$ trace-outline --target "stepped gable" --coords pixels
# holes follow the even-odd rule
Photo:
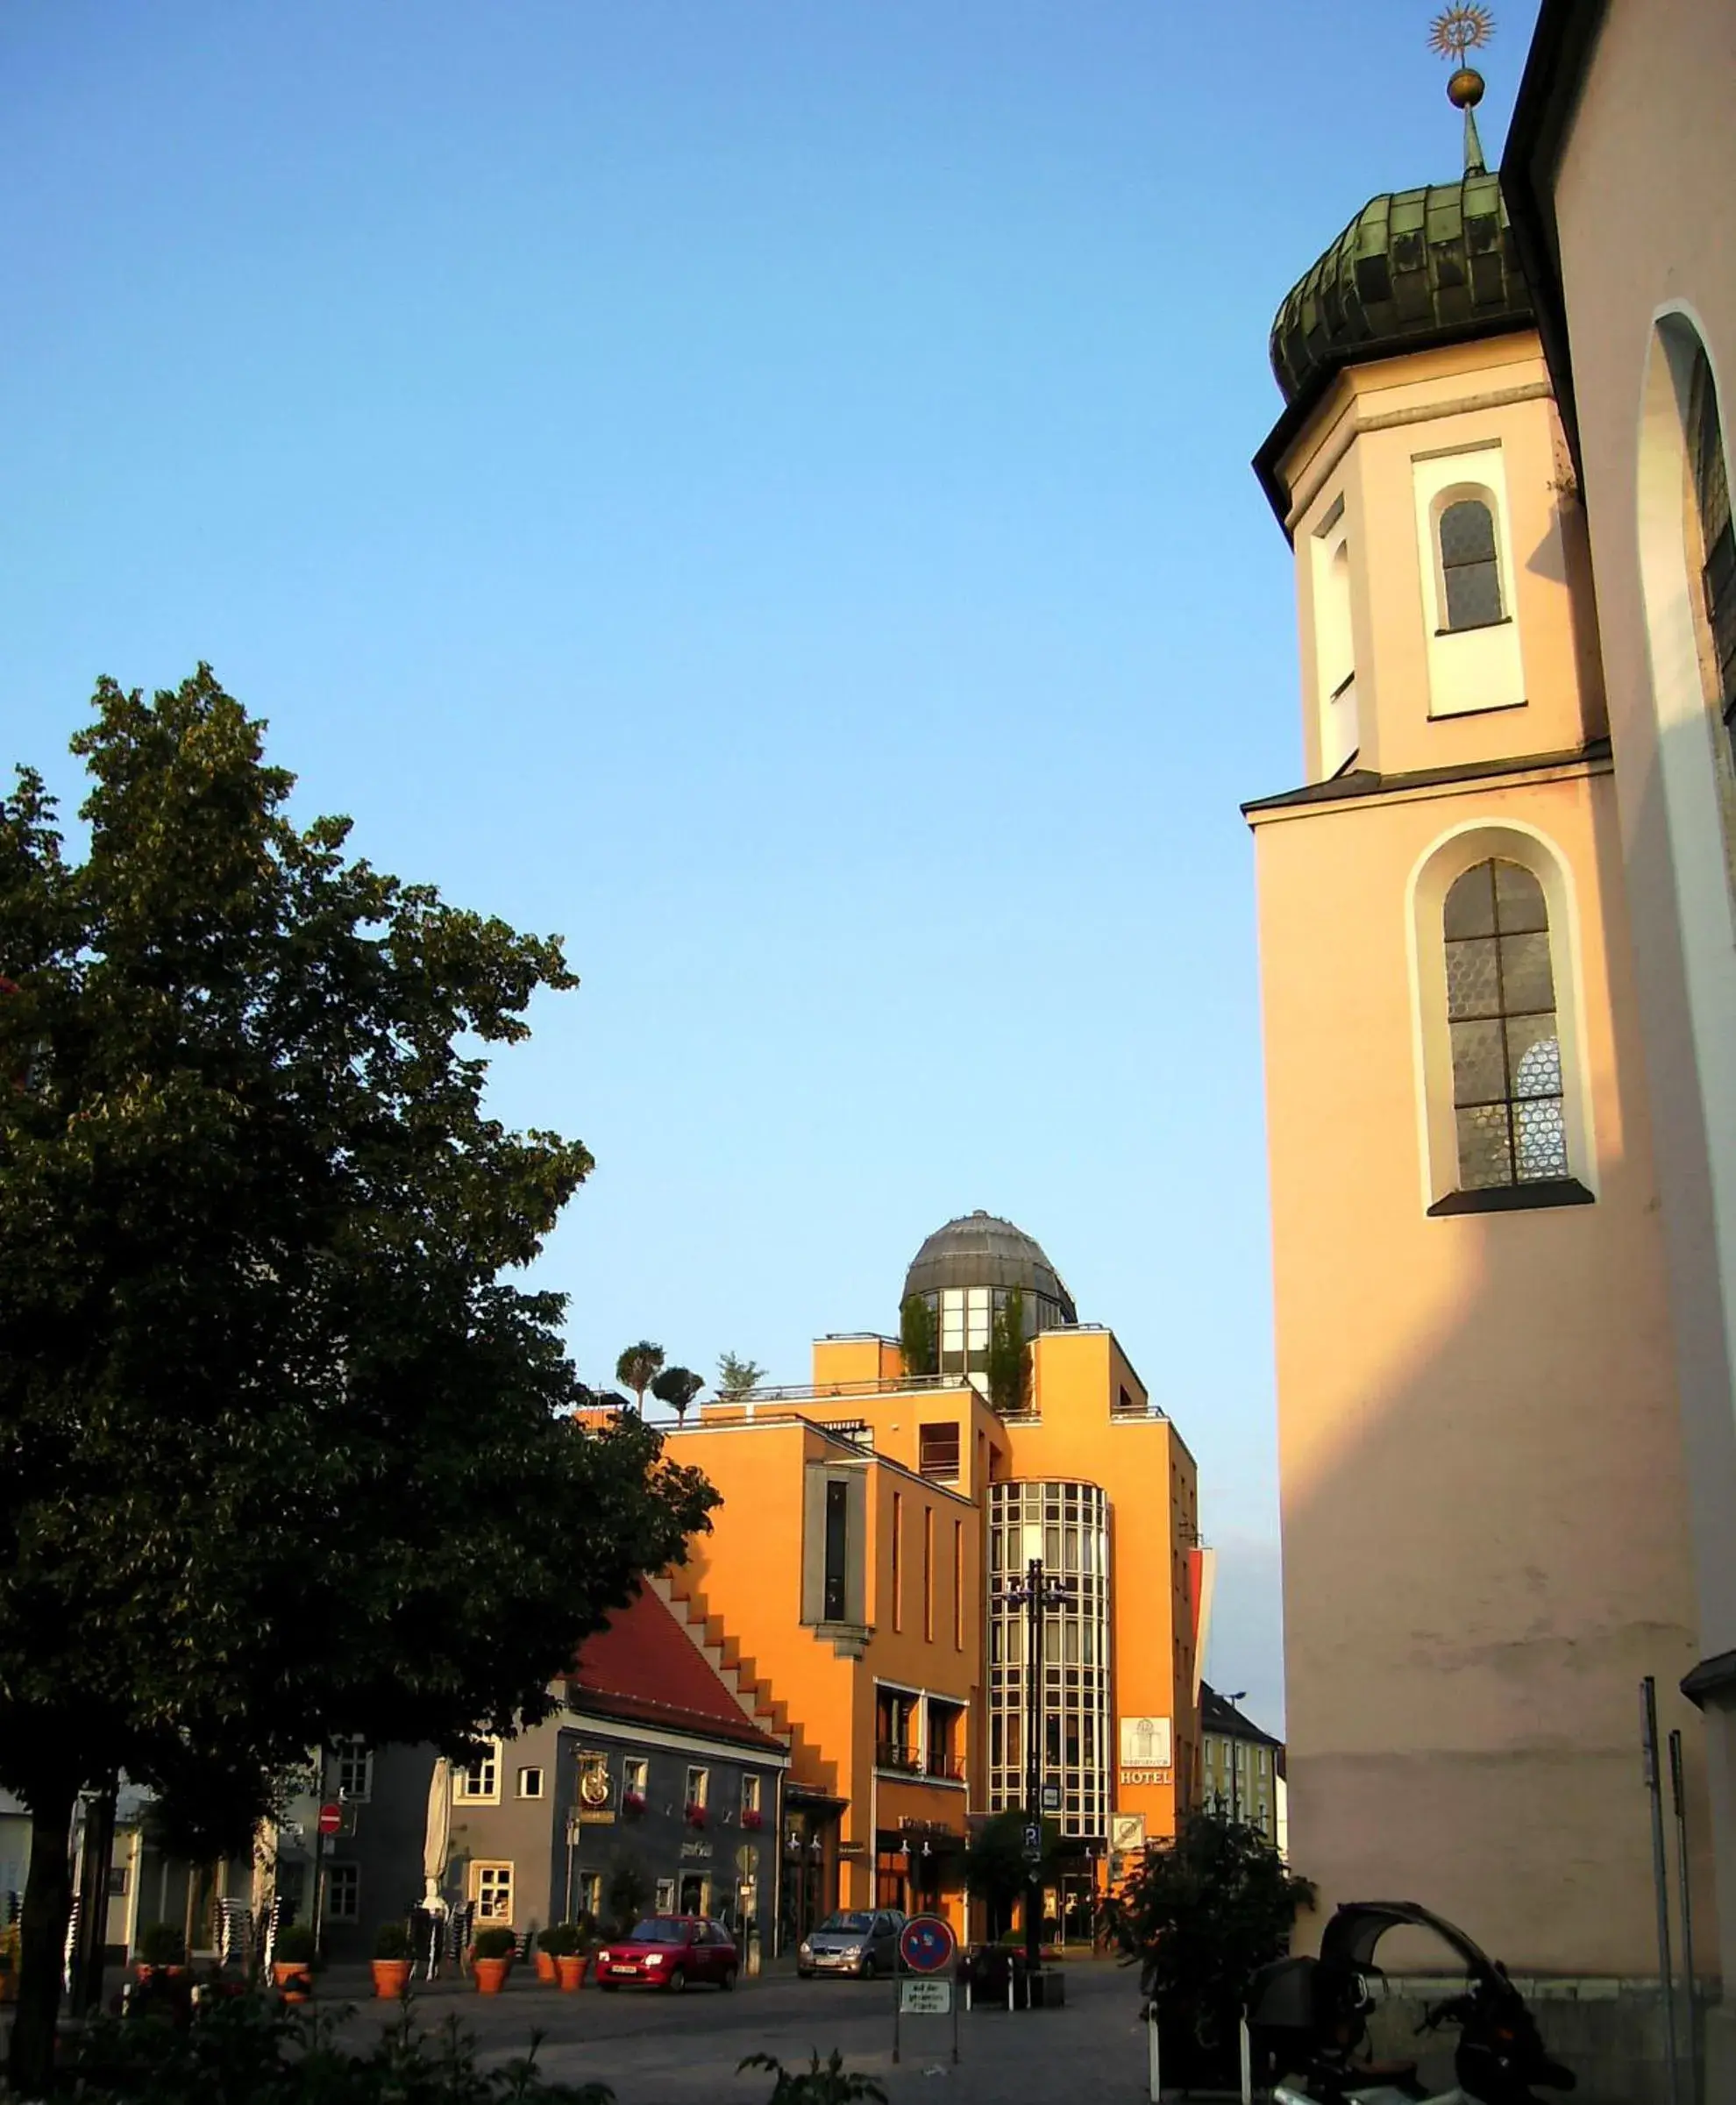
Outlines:
[[[658,1592],[647,1585],[629,1606],[615,1612],[609,1625],[587,1640],[567,1681],[573,1701],[582,1712],[695,1733],[782,1755],[782,1743],[751,1722],[731,1686],[708,1661],[687,1631]]]

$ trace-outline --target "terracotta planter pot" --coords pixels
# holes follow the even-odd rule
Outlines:
[[[510,1959],[478,1959],[472,1961],[478,1992],[484,1995],[499,1995],[502,1990],[511,1966]]]
[[[407,1991],[412,1962],[409,1959],[376,1959],[371,1961],[375,1997],[383,2000],[401,1999]]]
[[[313,1988],[311,1970],[309,1962],[291,1962],[275,1961],[273,1966],[274,1981],[286,2003],[302,2003],[312,1999]]]
[[[535,1952],[536,1977],[538,1982],[552,1985],[557,1978],[555,1956],[539,1947]]]
[[[585,1954],[567,1954],[558,1957],[556,1963],[559,1987],[562,1992],[575,1992],[581,1987],[586,1973],[587,1960]]]

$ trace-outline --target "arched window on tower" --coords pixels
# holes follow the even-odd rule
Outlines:
[[[1472,1191],[1566,1179],[1570,1176],[1564,1113],[1563,1079],[1547,908],[1541,885],[1530,870],[1505,859],[1489,859],[1463,872],[1446,894],[1443,928],[1460,1190]]]
[[[1700,542],[1700,569],[1711,659],[1711,674],[1715,700],[1732,743],[1736,746],[1736,533],[1732,532],[1731,500],[1715,383],[1704,349],[1696,342],[1689,395],[1689,450]]]
[[[1498,624],[1505,618],[1494,517],[1491,504],[1480,496],[1463,496],[1446,505],[1440,514],[1438,532],[1445,630],[1453,632]]]

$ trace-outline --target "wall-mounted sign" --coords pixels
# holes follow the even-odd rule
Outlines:
[[[1139,1768],[1124,1767],[1120,1771],[1120,1783],[1124,1786],[1167,1786],[1173,1781],[1172,1771],[1166,1767]]]
[[[1167,1717],[1124,1717],[1121,1722],[1121,1745],[1120,1756],[1121,1766],[1146,1769],[1170,1769],[1172,1762],[1171,1720]]]
[[[1110,1846],[1113,1851],[1124,1853],[1134,1853],[1144,1849],[1146,1838],[1146,1816],[1142,1813],[1118,1813],[1112,1815],[1110,1824]]]
[[[682,1860],[708,1860],[713,1853],[710,1842],[694,1841],[685,1841],[680,1845],[679,1854]]]

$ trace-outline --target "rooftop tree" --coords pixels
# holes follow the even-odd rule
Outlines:
[[[651,1383],[651,1393],[658,1399],[673,1409],[679,1422],[684,1424],[686,1412],[705,1384],[705,1378],[694,1371],[679,1366],[664,1369]]]
[[[351,857],[346,820],[290,821],[291,776],[265,763],[262,730],[205,669],[149,701],[103,680],[74,748],[89,775],[83,859],[70,858],[41,778],[25,768],[0,805],[0,1776],[33,1819],[11,2077],[27,2095],[49,2091],[75,1794],[120,1770],[187,1800],[208,1784],[245,1808],[249,1783],[340,1732],[446,1746],[548,1715],[548,1684],[644,1571],[677,1559],[715,1497],[636,1416],[584,1431],[567,1415],[582,1393],[560,1342],[561,1299],[517,1281],[591,1165],[583,1146],[547,1131],[511,1132],[483,1109],[490,1049],[523,1039],[533,994],[574,985],[558,939],[522,935]]]
[[[639,1411],[643,1413],[645,1390],[651,1386],[664,1364],[665,1355],[664,1348],[648,1340],[643,1340],[623,1350],[618,1358],[615,1369],[616,1378],[634,1391]]]

